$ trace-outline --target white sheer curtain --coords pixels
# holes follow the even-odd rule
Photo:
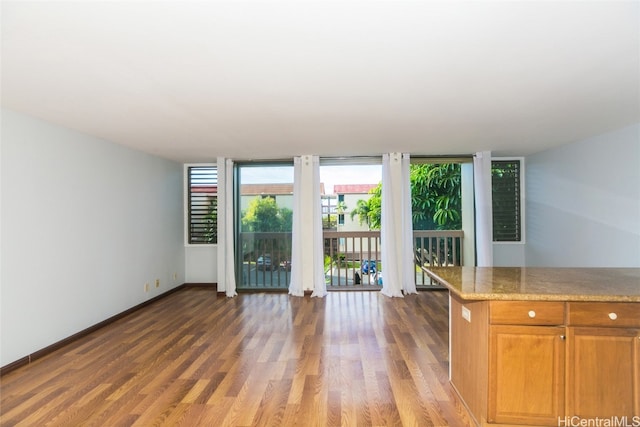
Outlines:
[[[476,262],[476,266],[493,266],[493,242],[492,219],[492,194],[491,171],[491,151],[478,152],[474,156],[474,190],[475,206]]]
[[[410,160],[409,154],[395,153],[383,154],[382,185],[381,238],[383,287],[381,292],[385,295],[391,297],[403,297],[403,292],[406,294],[417,293],[415,281],[413,258],[413,231],[411,213],[411,201],[409,172]]]
[[[237,295],[236,289],[235,272],[234,228],[233,177],[233,161],[222,157],[217,158],[218,178],[218,252],[217,256],[218,264],[218,285],[219,289],[224,289],[227,297],[233,297]]]
[[[294,164],[293,195],[292,243],[291,264],[291,275],[289,287],[289,294],[295,296],[304,296],[303,277],[303,267],[302,263],[303,259],[301,249],[304,244],[302,233],[302,220],[301,216],[302,204],[302,159],[299,157],[294,157]]]
[[[291,269],[291,279],[289,287],[289,294],[295,296],[303,296],[305,283],[313,286],[312,297],[324,297],[327,293],[324,271],[322,231],[319,162],[319,156],[302,156],[294,158],[294,191]]]
[[[410,155],[406,153],[402,155],[401,169],[401,184],[402,202],[400,206],[400,213],[402,220],[401,235],[402,253],[401,264],[403,269],[402,273],[403,279],[403,290],[405,294],[417,294],[415,278],[414,251],[413,223],[412,218],[411,188],[410,177]]]
[[[322,223],[322,206],[320,186],[319,156],[310,156],[312,169],[311,173],[312,177],[311,187],[312,185],[312,202],[310,203],[311,213],[311,222],[313,229],[313,239],[311,252],[313,259],[313,274],[311,279],[313,284],[313,291],[310,297],[323,297],[327,295],[327,291],[324,268],[324,249]]]

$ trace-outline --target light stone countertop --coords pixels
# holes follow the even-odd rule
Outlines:
[[[551,301],[589,301],[612,302],[640,302],[640,268],[554,268],[532,267],[432,267],[427,270],[429,276],[449,289],[452,293],[465,300],[528,300]]]

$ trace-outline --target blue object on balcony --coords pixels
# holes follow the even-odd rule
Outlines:
[[[361,268],[362,274],[375,274],[377,270],[376,267],[376,261],[374,260],[364,260],[361,265]]]

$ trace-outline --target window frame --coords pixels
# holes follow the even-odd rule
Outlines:
[[[217,246],[218,243],[190,243],[190,226],[191,222],[189,204],[190,206],[190,169],[202,167],[205,168],[216,168],[218,171],[218,164],[215,162],[211,163],[188,163],[183,165],[184,189],[183,195],[184,215],[184,247],[212,247]]]
[[[502,162],[507,161],[512,162],[519,161],[519,175],[520,183],[519,187],[520,201],[520,241],[498,241],[494,240],[493,231],[492,232],[492,244],[521,245],[526,244],[526,217],[525,208],[526,204],[525,181],[526,177],[525,170],[525,157],[511,156],[513,157],[492,157],[491,160],[493,170],[493,161]],[[493,220],[493,201],[492,203],[492,222]],[[491,178],[493,181],[493,174],[491,174]],[[493,193],[493,182],[491,187]]]

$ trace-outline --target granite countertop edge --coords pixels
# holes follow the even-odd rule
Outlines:
[[[640,297],[619,295],[602,295],[550,294],[534,294],[512,293],[495,293],[491,294],[485,293],[467,293],[461,292],[454,287],[444,284],[453,294],[464,300],[492,300],[515,301],[551,301],[574,302],[635,302],[640,303]]]
[[[427,274],[433,279],[445,287],[454,295],[462,299],[472,301],[492,300],[513,301],[548,301],[577,302],[627,302],[640,303],[640,295],[602,294],[591,293],[587,294],[583,293],[565,293],[535,292],[520,293],[506,292],[467,292],[463,291],[438,275],[432,271],[426,270]]]

